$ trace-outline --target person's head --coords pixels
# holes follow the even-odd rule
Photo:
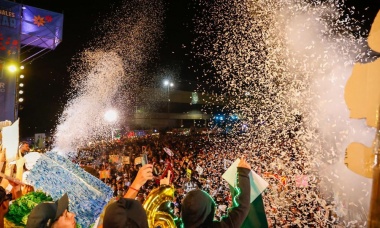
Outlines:
[[[5,189],[1,186],[0,187],[0,209],[2,213],[0,214],[4,214],[8,212],[9,202],[12,198],[11,194],[6,194],[6,193]]]
[[[133,228],[148,228],[148,224],[147,217],[146,213],[141,203],[132,199],[122,198],[117,201],[109,205],[106,209],[104,217],[103,226],[105,228],[126,228],[124,227]]]
[[[197,189],[198,190],[193,190],[187,193],[182,203],[182,208],[181,217],[185,228],[193,228],[200,227],[201,225],[206,227],[209,226],[211,227],[213,221],[215,210],[215,203],[211,196],[205,192]]]
[[[24,154],[30,151],[29,144],[27,141],[22,141],[19,146],[19,150],[20,150],[22,154]]]
[[[60,199],[55,202],[44,202],[37,205],[31,212],[29,216],[27,221],[26,228],[73,228],[76,226],[75,215],[74,213],[68,211],[69,201],[67,194],[64,194]]]

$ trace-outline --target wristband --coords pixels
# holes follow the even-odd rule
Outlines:
[[[139,192],[139,190],[130,186],[129,188],[138,192]]]

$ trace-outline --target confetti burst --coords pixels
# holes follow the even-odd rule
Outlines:
[[[136,1],[124,1],[119,5],[112,5],[108,15],[104,15],[94,29],[94,38],[88,43],[86,48],[73,57],[73,64],[69,67],[72,88],[69,92],[70,99],[66,105],[57,125],[55,135],[55,144],[54,148],[64,154],[75,153],[76,149],[91,141],[95,141],[101,138],[107,138],[111,127],[103,118],[104,114],[109,107],[116,108],[122,117],[132,113],[133,105],[130,101],[137,101],[136,97],[139,93],[142,86],[152,85],[151,79],[146,72],[148,64],[155,56],[158,42],[161,40],[163,15],[164,9],[161,1],[134,0]],[[121,124],[126,122],[126,118],[117,120]]]
[[[355,225],[364,225],[366,221],[365,215],[366,201],[356,202],[362,192],[368,193],[368,180],[351,176],[341,161],[348,142],[359,135],[353,135],[355,124],[348,117],[343,97],[344,84],[350,74],[351,67],[356,60],[361,58],[364,39],[357,36],[357,22],[354,18],[354,9],[347,9],[344,4],[336,1],[234,1],[220,0],[211,2],[198,0],[195,6],[200,9],[194,20],[198,37],[192,42],[197,60],[209,64],[212,68],[205,68],[199,90],[205,93],[211,91],[215,96],[208,109],[212,111],[217,103],[224,103],[223,112],[238,114],[249,129],[247,133],[241,134],[241,125],[234,125],[226,139],[215,138],[215,142],[220,144],[219,149],[225,148],[235,156],[241,153],[246,153],[251,157],[250,164],[270,176],[276,175],[280,178],[269,179],[271,187],[264,197],[268,216],[274,226],[292,225],[325,227],[338,224],[343,225],[356,221]],[[308,187],[296,187],[296,177],[305,174],[309,179]],[[347,179],[367,184],[355,188]],[[368,136],[370,131],[360,126],[359,133]],[[350,206],[348,202],[354,202],[361,207]],[[281,178],[286,180],[286,185],[281,185]],[[354,194],[348,193],[347,188],[353,189]]]

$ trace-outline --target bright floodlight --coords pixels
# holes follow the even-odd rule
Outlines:
[[[19,98],[18,100],[19,102],[23,102],[25,100],[23,98]]]
[[[172,83],[170,83],[170,87],[173,87],[175,85]]]
[[[24,75],[21,74],[20,77],[22,80],[24,77]]]
[[[16,72],[17,68],[15,65],[9,65],[8,68],[9,71],[13,73],[14,72]]]
[[[114,110],[109,110],[105,113],[104,117],[106,121],[111,122],[115,122],[117,119],[118,115],[116,111]]]
[[[165,86],[168,86],[169,85],[169,81],[167,80],[165,80],[164,83]]]
[[[24,66],[19,66],[21,67],[19,68],[23,70],[24,68]]]

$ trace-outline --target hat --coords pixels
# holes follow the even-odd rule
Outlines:
[[[142,205],[139,201],[132,199],[122,198],[117,201],[109,205],[106,209],[104,217],[103,226],[105,228],[123,228],[127,227],[131,228],[133,227],[144,228],[148,228],[148,224],[147,217],[146,213]]]
[[[68,209],[69,203],[68,196],[66,192],[60,199],[55,202],[44,202],[39,204],[35,207],[33,209],[28,217],[26,228],[45,228],[49,227],[63,214],[66,209]]]
[[[187,193],[183,201],[182,206],[182,210],[181,215],[183,223],[185,228],[191,227],[199,227],[202,225],[208,225],[211,227],[213,221],[215,209],[215,203],[209,194],[201,190],[196,189],[191,191]]]

